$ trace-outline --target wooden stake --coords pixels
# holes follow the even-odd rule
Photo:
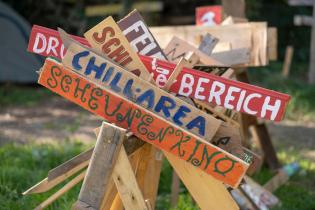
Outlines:
[[[311,84],[315,84],[315,1],[313,1],[313,15],[312,28],[311,37],[310,60],[309,71],[308,75],[309,83]]]
[[[172,174],[172,178],[171,195],[171,207],[175,207],[177,205],[179,196],[180,188],[180,180],[177,174],[176,175],[175,169]]]
[[[207,175],[201,171],[199,171],[193,166],[184,161],[180,160],[173,155],[166,152],[164,152],[165,157],[166,157],[187,188],[190,193],[197,203],[202,210],[216,209],[225,210],[229,210],[238,209],[237,205],[225,187],[221,182],[216,180],[210,176]]]
[[[282,76],[286,78],[289,76],[290,69],[292,61],[293,54],[294,50],[293,46],[289,45],[291,46],[287,46],[286,49],[285,58],[282,70]]]
[[[79,196],[79,200],[87,204],[91,207],[95,209],[100,209],[103,197],[107,190],[108,182],[110,181],[112,172],[120,150],[123,140],[125,136],[126,130],[108,123],[102,122],[102,127],[97,139],[96,145],[94,149],[88,169],[83,183],[81,189]],[[74,210],[78,209],[75,204],[72,209]]]
[[[127,155],[123,147],[121,147],[121,151],[120,151],[113,171],[113,175],[112,177],[118,190],[121,199],[123,203],[126,210],[147,210],[147,207],[143,196],[139,187],[134,173],[132,167],[129,162]]]
[[[55,193],[52,195],[47,199],[37,206],[34,210],[39,210],[44,209],[50,205],[53,202],[68,191],[81,181],[83,180],[86,173],[86,171],[83,171],[83,172],[74,178],[65,185]]]
[[[279,169],[281,166],[276,155],[276,153],[271,141],[270,136],[267,129],[266,125],[263,122],[262,124],[258,124],[253,126],[250,128],[252,132],[253,136],[253,138],[257,140],[257,142],[259,142],[262,149],[263,149],[265,160],[270,169],[275,170]]]

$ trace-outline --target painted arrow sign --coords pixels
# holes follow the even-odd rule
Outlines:
[[[259,117],[261,118],[279,121],[284,117],[286,105],[290,99],[290,96],[285,94],[244,83],[227,79],[191,69],[184,68],[179,75],[176,82],[171,87],[171,91],[186,96],[209,102],[231,109]],[[60,37],[57,31],[43,27],[34,25],[32,30],[28,47],[28,51],[47,56],[51,56],[59,58],[63,58],[65,53]],[[176,65],[171,63],[154,58],[144,56],[140,56],[141,59],[148,71],[154,73],[154,78],[159,86],[163,86],[174,69]],[[85,45],[89,46],[88,42],[81,37],[71,36],[76,40]]]
[[[108,90],[96,84],[74,72],[64,67],[56,61],[48,58],[41,70],[38,83],[42,85],[93,113],[104,118],[106,120],[131,131],[139,138],[149,143],[186,161],[225,183],[234,188],[238,186],[248,167],[248,164],[217,147],[184,130],[172,123],[158,116],[152,112],[120,96],[112,90]]]

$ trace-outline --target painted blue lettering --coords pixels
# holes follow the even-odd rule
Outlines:
[[[109,85],[110,85],[111,89],[116,92],[120,92],[121,90],[122,89],[118,86],[117,85],[119,82],[122,75],[122,73],[118,72],[117,72],[115,76],[112,81],[111,81]]]
[[[112,66],[108,68],[103,78],[102,82],[107,82],[110,78],[113,72],[114,68],[114,66],[113,68]]]
[[[137,104],[141,104],[145,101],[147,101],[147,107],[148,109],[152,109],[154,105],[155,92],[151,89],[150,89],[146,91],[139,96],[136,101]]]
[[[197,117],[188,123],[186,127],[189,129],[189,130],[195,128],[193,127],[197,127],[199,130],[199,134],[203,136],[205,135],[205,121],[204,117],[200,116]]]
[[[131,88],[134,80],[133,79],[129,79],[126,84],[124,88],[123,93],[127,98],[133,101],[134,95]]]
[[[181,126],[182,125],[184,124],[180,121],[180,118],[182,118],[186,116],[185,112],[186,113],[192,112],[191,111],[188,107],[184,106],[180,106],[179,108],[173,117],[173,121],[177,124]]]
[[[166,96],[161,96],[161,97],[158,102],[156,106],[155,107],[155,111],[158,112],[162,111],[164,113],[165,117],[170,117],[170,113],[169,110],[175,108],[176,104],[174,100]]]
[[[95,59],[97,59],[93,56],[94,57],[91,57],[88,63],[85,71],[85,75],[87,75],[91,74],[92,71],[95,71],[96,72],[95,77],[96,79],[100,79],[105,69],[106,65],[106,63],[103,63],[99,66],[95,65]]]
[[[81,70],[82,68],[82,67],[79,63],[79,61],[81,57],[85,57],[89,55],[91,53],[88,51],[83,51],[81,52],[80,52],[74,55],[72,60],[72,64],[73,68],[77,70]]]

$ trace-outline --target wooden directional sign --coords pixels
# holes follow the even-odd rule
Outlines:
[[[63,58],[66,52],[66,50],[59,35],[58,31],[48,28],[36,25],[33,25],[30,36],[28,46],[28,51],[31,52],[47,57],[47,56],[51,56],[59,59]],[[70,36],[72,37],[77,41],[87,46],[90,46],[88,42],[84,38],[76,36]]]
[[[217,147],[182,129],[168,120],[164,119],[150,111],[117,94],[116,92],[97,85],[76,73],[64,67],[55,60],[47,59],[40,74],[39,83],[44,86],[93,113],[104,118],[106,120],[131,131],[139,138],[190,163],[232,187],[237,187],[246,171],[248,164]]]
[[[130,46],[128,41],[111,16],[110,16],[92,28],[84,34],[85,37],[91,46],[95,49],[99,50],[102,54],[106,55],[111,59],[122,66],[125,66],[128,70],[137,75],[140,75],[143,79],[150,80],[151,76],[145,68],[134,50]]]
[[[209,140],[213,138],[221,123],[220,121],[189,104],[183,101],[169,93],[164,91],[131,73],[125,70],[121,67],[115,64],[109,59],[100,56],[81,45],[73,42],[70,46],[65,56],[62,61],[65,66],[92,80],[92,81],[105,87],[147,109],[151,110],[156,114],[197,135],[202,138]]]
[[[136,10],[134,10],[117,23],[120,28],[123,32],[127,39],[130,43],[135,51],[142,55],[150,56],[151,57],[155,57],[163,60],[167,60],[167,59],[164,53],[159,45],[153,36],[139,12]]]
[[[209,101],[217,105],[225,106],[225,108],[232,109],[256,116],[262,118],[280,121],[283,117],[285,112],[285,108],[290,98],[288,95],[269,90],[248,84],[230,80],[217,76],[208,74],[204,72],[199,72],[192,69],[183,68],[175,83],[171,86],[171,91],[185,96],[189,96],[200,100]],[[46,56],[51,56],[59,58],[62,58],[63,54],[58,52],[63,48],[61,40],[57,31],[42,27],[34,26],[32,30],[28,48],[29,51]],[[143,62],[147,70],[154,73],[154,79],[161,88],[169,78],[175,67],[175,64],[144,56],[140,56],[141,61]],[[47,40],[57,40],[54,49],[56,50],[51,50],[46,43],[50,42]],[[85,45],[88,45],[87,41],[79,37],[73,37],[78,41]],[[42,42],[46,45],[41,49]]]
[[[219,144],[218,147],[223,148],[223,149],[231,152],[232,150],[232,154],[242,159],[245,156],[243,155],[240,143],[241,141],[239,132],[234,132],[233,128],[232,131],[229,126],[225,125],[222,126],[220,126],[213,139],[206,139],[210,141],[215,141],[228,138],[227,144]],[[37,42],[33,40],[39,39],[37,38],[39,37],[43,37],[41,41],[39,42],[44,42],[51,39],[58,40],[58,44],[59,42],[61,46],[61,39],[58,32],[54,30],[49,29],[42,27],[37,26],[33,26],[29,44],[28,49],[32,52],[36,51],[37,45],[33,44]],[[85,39],[81,39],[80,37],[72,36],[72,37],[78,41],[79,41],[87,46],[89,45]],[[59,58],[63,58],[64,54],[60,54],[54,55],[55,54],[49,52],[49,55],[52,56]],[[220,67],[220,72],[222,69],[223,77],[226,72],[226,68],[221,69]],[[209,68],[202,67],[202,70],[208,72]],[[240,149],[235,149],[237,145],[238,145]],[[63,47],[57,46],[57,48],[65,48]],[[167,78],[162,75],[163,76],[162,80]],[[213,70],[216,71],[217,67]],[[41,53],[43,54],[41,55],[47,55],[45,54]]]
[[[209,74],[191,69],[183,68],[176,81],[172,86],[170,90],[181,95],[216,104],[224,107],[228,109],[231,109],[256,116],[261,118],[279,121],[283,118],[286,105],[290,99],[289,95],[284,94],[248,84],[227,79],[214,75]],[[159,85],[164,85],[158,82],[159,75],[163,74],[167,79],[175,67],[175,64],[148,57],[140,56],[146,67],[150,72],[154,73],[154,78]]]

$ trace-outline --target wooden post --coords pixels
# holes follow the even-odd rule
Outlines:
[[[122,144],[125,137],[125,129],[121,128],[105,122],[103,122],[102,127],[97,139],[96,145],[93,152],[90,163],[88,167],[86,176],[82,185],[78,200],[84,203],[89,205],[92,209],[100,209],[104,195],[108,189],[107,187],[109,182],[111,178],[112,172]],[[72,210],[82,209],[78,203],[74,203]]]
[[[143,196],[141,191],[139,187],[134,173],[125,150],[122,146],[120,151],[113,171],[113,175],[112,177],[118,190],[121,199],[123,203],[126,210],[147,210],[146,204]]]
[[[180,180],[175,170],[173,170],[172,177],[171,195],[171,207],[175,207],[177,205],[179,196],[180,188]]]
[[[293,46],[289,45],[286,49],[285,58],[282,70],[282,76],[286,78],[287,78],[289,74],[292,61],[293,54],[294,50]]]
[[[218,209],[223,210],[233,210],[239,209],[237,205],[223,184],[219,181],[210,176],[208,176],[204,173],[200,171],[193,166],[186,162],[178,159],[170,153],[164,152],[165,157],[166,157],[187,188],[190,193],[198,205],[202,210]]]
[[[228,16],[243,18],[246,18],[245,9],[245,0],[224,0],[220,1],[222,2],[224,13]]]
[[[311,43],[310,48],[311,46],[310,53],[310,63],[308,77],[310,85],[311,84],[315,84],[315,1],[313,1],[313,17],[312,26],[311,39]]]
[[[265,123],[261,123],[263,124],[257,124],[250,128],[253,132],[253,138],[257,139],[257,142],[259,142],[262,149],[264,153],[264,157],[266,162],[270,169],[275,170],[279,169],[281,165],[276,155],[276,153],[271,141],[270,136],[269,134],[266,126]]]

